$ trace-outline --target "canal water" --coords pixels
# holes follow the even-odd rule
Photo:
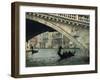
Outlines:
[[[58,49],[38,49],[38,52],[33,54],[31,53],[33,52],[26,52],[26,67],[30,67],[43,66],[53,66],[68,65],[78,65],[85,64],[89,64],[89,59],[88,61],[89,58],[84,56],[83,58],[80,54],[81,53],[80,49],[64,49],[64,51],[75,51],[75,55],[69,58],[64,59],[60,61],[59,60],[60,58],[57,53],[58,51]]]

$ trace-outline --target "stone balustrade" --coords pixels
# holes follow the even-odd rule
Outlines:
[[[46,19],[48,21],[52,21],[62,23],[69,25],[78,26],[82,26],[84,28],[88,28],[90,23],[89,24],[89,19],[85,19],[84,17],[80,17],[79,15],[78,20],[75,18],[76,19],[70,18],[67,17],[69,16],[63,16],[58,14],[54,14],[42,13],[29,13],[31,12],[27,13],[27,16],[34,17],[34,16],[37,17],[44,19]]]

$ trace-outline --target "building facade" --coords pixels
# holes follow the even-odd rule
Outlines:
[[[52,32],[45,32],[34,37],[28,41],[26,45],[27,45],[29,49],[31,45],[32,46],[33,46],[34,49],[39,48],[59,48],[59,46],[62,46],[64,48],[75,48],[76,47],[75,44],[70,41],[70,40],[60,33],[56,31]]]

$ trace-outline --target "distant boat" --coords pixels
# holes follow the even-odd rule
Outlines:
[[[37,53],[39,51],[35,49],[31,49],[26,51],[27,52],[32,52],[32,54]]]
[[[38,52],[38,50],[34,50],[33,48],[32,53],[33,54]]]
[[[72,36],[75,38],[76,38],[80,37],[77,35]]]

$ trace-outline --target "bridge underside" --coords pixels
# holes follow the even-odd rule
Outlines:
[[[51,32],[55,31],[57,31],[52,28],[38,22],[32,20],[26,19],[26,41],[27,41],[33,37],[39,34],[43,33],[47,31]]]

